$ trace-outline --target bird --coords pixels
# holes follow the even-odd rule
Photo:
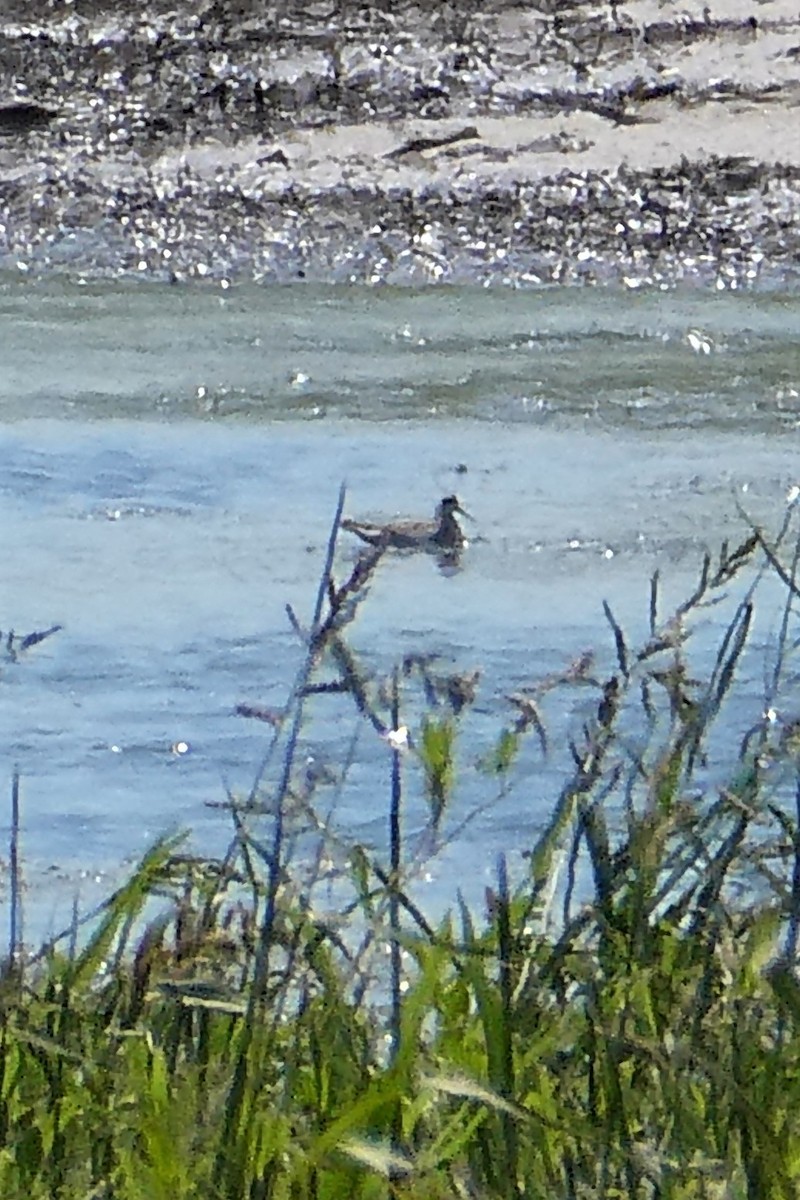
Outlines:
[[[461,505],[457,496],[451,495],[444,498],[438,503],[432,521],[403,520],[382,525],[369,522],[346,519],[342,521],[342,528],[354,534],[368,544],[390,548],[414,550],[426,550],[442,553],[457,553],[468,544],[457,518],[456,513],[471,519],[470,515]]]

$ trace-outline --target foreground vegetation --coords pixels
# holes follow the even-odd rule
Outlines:
[[[794,1198],[800,1193],[800,988],[796,971],[800,914],[800,747],[790,713],[797,563],[793,508],[772,542],[760,530],[703,565],[695,593],[664,620],[657,577],[651,582],[649,635],[634,648],[608,608],[614,668],[597,676],[588,655],[515,698],[517,715],[482,766],[488,792],[517,786],[526,771],[525,742],[547,751],[547,705],[573,703],[571,690],[593,688],[592,711],[569,745],[571,767],[522,879],[511,879],[502,854],[482,912],[455,896],[453,913],[432,928],[414,901],[415,857],[404,835],[403,806],[414,787],[428,800],[431,829],[442,829],[455,790],[454,748],[471,681],[437,676],[425,659],[407,660],[385,682],[367,680],[345,635],[381,562],[381,548],[367,553],[342,585],[332,576],[341,502],[310,628],[289,615],[308,652],[284,712],[270,715],[273,740],[249,797],[228,799],[234,834],[226,857],[211,862],[184,855],[179,838],[160,840],[106,905],[87,938],[74,933],[31,957],[17,945],[19,781],[14,781],[9,895],[13,933],[0,987],[0,1195],[5,1200],[179,1200],[183,1198],[539,1198],[623,1197]],[[317,691],[338,691],[386,740],[387,853],[343,843],[330,818],[348,770],[334,783],[309,778],[301,751],[307,710]],[[729,727],[759,589],[767,576],[785,588],[783,620],[770,656],[766,694],[720,772],[706,765],[720,727]],[[690,672],[691,629],[707,608],[727,595],[732,614],[702,680]],[[396,735],[412,693],[426,701],[411,750]]]

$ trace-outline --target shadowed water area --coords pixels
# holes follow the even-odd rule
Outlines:
[[[796,296],[547,289],[526,291],[349,289],[73,284],[6,278],[0,285],[0,484],[3,548],[0,629],[23,634],[59,623],[65,628],[0,669],[0,738],[7,781],[16,762],[23,775],[23,842],[30,888],[29,934],[62,924],[64,896],[79,887],[85,902],[106,892],[108,876],[165,828],[191,827],[196,848],[217,853],[229,837],[229,818],[213,804],[248,793],[269,740],[269,727],[235,715],[236,704],[280,706],[305,652],[286,618],[285,604],[309,620],[340,482],[348,484],[347,513],[363,518],[430,517],[439,498],[456,491],[475,518],[460,572],[441,573],[431,555],[393,556],[382,564],[350,639],[376,676],[406,654],[437,654],[442,670],[482,672],[475,706],[463,718],[461,783],[449,818],[455,826],[492,791],[474,765],[512,715],[505,696],[596,647],[601,666],[614,664],[613,640],[601,607],[605,598],[632,639],[646,637],[649,577],[661,569],[667,607],[692,591],[704,551],[744,533],[737,502],[768,527],[777,527],[798,474],[796,443],[800,400],[800,303]],[[521,855],[547,819],[563,776],[564,758],[544,760],[533,738],[525,751],[520,783],[478,814],[431,868],[425,896],[433,908],[452,901],[454,873],[476,893],[491,878],[498,849]],[[338,798],[334,824],[348,837],[384,844],[390,755],[346,697],[314,699],[302,753],[320,779],[338,778],[355,735],[358,760]],[[730,714],[733,740],[756,713],[783,596],[768,584],[759,603],[757,633],[744,668],[746,710]],[[576,688],[567,712],[562,695],[545,713],[556,747],[598,700]],[[699,664],[710,655],[730,607],[703,616],[693,652]],[[420,828],[424,812],[409,759],[409,824]],[[356,551],[355,539],[341,535],[337,573],[350,571]],[[411,687],[403,715],[413,730],[421,705]]]

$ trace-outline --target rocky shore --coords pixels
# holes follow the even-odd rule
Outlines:
[[[214,0],[200,5],[15,2],[0,13],[0,266],[26,272],[66,268],[71,274],[169,279],[353,281],[361,283],[623,281],[631,285],[689,280],[718,287],[794,284],[800,265],[800,13],[788,0],[721,0],[718,9],[645,0],[612,3],[385,3]]]

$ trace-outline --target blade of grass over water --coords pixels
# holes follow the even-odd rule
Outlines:
[[[20,857],[20,781],[19,770],[15,767],[12,778],[10,835],[9,840],[9,883],[10,895],[9,908],[10,922],[9,935],[8,966],[12,972],[17,969],[23,936],[22,897],[22,883]]]
[[[302,664],[247,795],[222,797],[231,819],[231,842],[219,860],[188,854],[179,835],[161,837],[98,911],[71,919],[62,935],[35,952],[22,945],[21,777],[12,777],[8,873],[9,950],[0,985],[0,1197],[12,1200],[243,1200],[427,1200],[762,1199],[800,1195],[800,735],[796,713],[798,510],[792,505],[774,537],[748,523],[741,542],[704,557],[689,595],[666,614],[660,574],[643,587],[645,638],[639,643],[605,604],[609,645],[577,657],[508,698],[514,709],[488,753],[474,754],[462,715],[479,674],[439,675],[424,647],[376,679],[359,647],[358,619],[384,555],[367,549],[341,581],[335,577],[341,489],[308,627],[293,611],[288,637],[300,639]],[[431,917],[420,880],[443,846],[458,869],[457,848],[476,812],[489,813],[498,796],[548,806],[533,842],[498,855],[479,906],[455,878],[452,913]],[[354,769],[373,772],[375,814],[385,813],[387,835],[376,846],[352,839],[337,819]],[[342,723],[340,770],[327,779],[306,770],[316,707]],[[766,579],[785,590],[775,645],[755,646],[753,637]],[[752,700],[752,654],[765,654],[765,695]],[[695,631],[702,621],[711,656],[695,654]],[[551,732],[568,724],[563,744]]]

